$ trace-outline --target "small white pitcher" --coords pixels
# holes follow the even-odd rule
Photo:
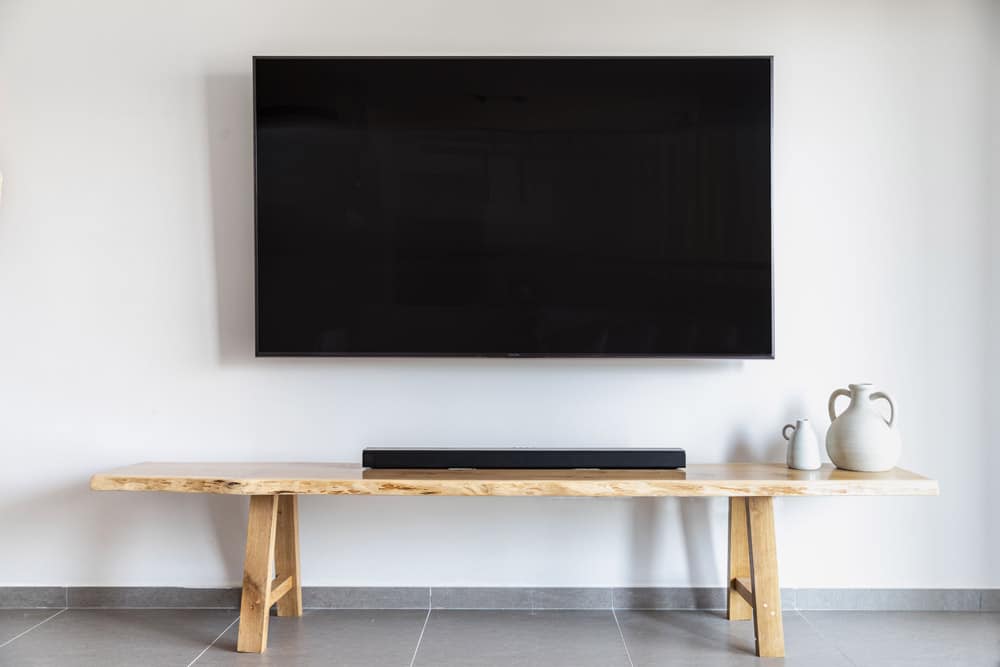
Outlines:
[[[808,419],[798,419],[795,424],[787,424],[783,427],[782,434],[785,439],[789,441],[787,452],[786,463],[789,468],[801,470],[817,470],[821,465],[819,445],[817,437]],[[792,436],[788,434],[789,428],[793,431]]]

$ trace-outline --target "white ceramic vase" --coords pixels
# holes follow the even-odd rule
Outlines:
[[[892,399],[883,392],[873,392],[871,383],[850,384],[848,389],[836,389],[829,398],[828,408],[831,424],[826,437],[826,447],[831,460],[838,468],[864,472],[878,472],[890,470],[897,464],[901,453],[901,440],[895,425],[896,410]],[[878,399],[884,399],[889,403],[890,416],[887,421],[872,403]],[[851,404],[838,416],[835,410],[836,399],[841,396],[848,396]]]
[[[786,424],[782,431],[783,437],[789,441],[787,452],[786,463],[789,468],[801,470],[817,470],[821,465],[819,443],[808,419],[798,419],[795,424]],[[791,428],[792,436],[788,435]]]

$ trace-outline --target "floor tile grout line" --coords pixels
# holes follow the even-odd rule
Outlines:
[[[625,652],[630,667],[635,667],[631,657],[619,620],[617,616],[616,610],[612,607],[612,612]]]
[[[432,610],[429,608],[425,617],[424,622],[417,640],[413,655],[409,664],[409,667],[414,667],[419,648],[427,626]]]
[[[192,606],[128,606],[124,605],[120,606],[79,606],[67,607],[68,609],[81,610],[106,610],[110,611],[117,610],[137,611],[150,610],[175,610],[179,611],[190,610],[234,611],[239,611],[239,607]],[[331,607],[327,608],[305,607],[305,609],[356,609],[349,607]]]
[[[828,638],[803,614],[801,610],[796,609],[795,612],[822,640],[830,643],[840,655],[842,655],[847,662],[854,667],[857,667],[857,664],[852,657],[845,652],[836,641]]]
[[[16,640],[25,635],[66,611],[67,611],[67,608],[63,608],[39,622],[23,631],[10,639],[0,644],[0,649],[12,643]]]
[[[220,632],[218,636],[195,657],[186,667],[192,667],[213,645],[240,620],[238,615],[227,627]]]

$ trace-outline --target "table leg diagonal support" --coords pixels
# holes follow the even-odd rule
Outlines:
[[[750,580],[757,655],[761,657],[781,657],[785,656],[781,601],[778,573],[772,497],[748,497],[746,501],[746,515],[750,562]]]
[[[746,497],[731,497],[729,501],[729,535],[728,562],[727,619],[732,620],[750,620],[752,616],[752,599],[747,599],[735,585],[738,580],[749,580],[751,574],[750,569],[749,547],[746,514]]]
[[[249,514],[237,650],[241,652],[263,653],[266,648],[271,605],[278,604],[278,616],[298,616],[302,615],[301,584],[299,569],[298,525],[297,497],[293,495],[262,495],[251,497]],[[272,576],[272,563],[277,576]]]
[[[781,601],[777,565],[773,510],[773,497],[732,497],[730,501],[729,526],[729,554],[727,604],[727,618],[731,620],[753,620],[754,624],[756,654],[762,657],[784,657],[784,646]]]
[[[298,515],[298,500],[296,495],[283,495],[278,497],[278,510],[276,526],[275,564],[276,578],[292,581],[287,594],[275,595],[278,616],[302,616],[302,590],[300,572]]]

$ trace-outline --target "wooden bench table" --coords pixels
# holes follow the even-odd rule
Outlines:
[[[266,648],[270,607],[276,604],[278,616],[298,616],[302,614],[297,495],[428,495],[451,496],[729,497],[728,620],[754,620],[757,656],[783,657],[784,645],[773,514],[774,496],[912,495],[938,495],[938,482],[900,469],[882,473],[858,473],[834,469],[828,465],[814,472],[790,470],[783,464],[722,464],[694,465],[678,470],[367,470],[354,465],[327,463],[142,463],[95,475],[90,482],[93,490],[146,491],[248,495],[250,503],[237,651],[262,653]]]

